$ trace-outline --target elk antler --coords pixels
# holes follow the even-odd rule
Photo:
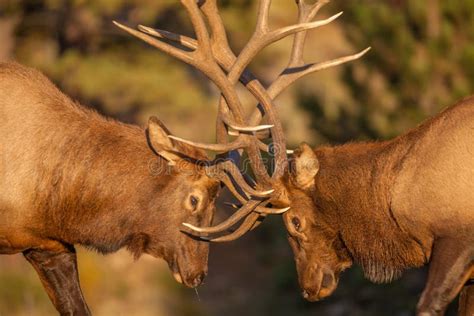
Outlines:
[[[358,53],[318,63],[313,63],[305,64],[303,57],[304,48],[307,32],[303,31],[295,35],[291,57],[288,66],[266,91],[260,83],[256,80],[254,76],[247,71],[245,71],[240,79],[243,84],[259,99],[263,99],[262,93],[266,93],[273,100],[294,82],[303,77],[310,74],[356,60],[362,57],[371,49],[370,47]],[[299,16],[298,20],[300,24],[306,23],[314,18],[321,8],[331,0],[321,0],[311,5],[307,4],[302,0],[296,0],[299,11]],[[140,26],[143,31],[155,36],[178,42],[187,48],[194,49],[197,44],[195,40],[188,37],[179,35],[161,30]],[[226,71],[230,70],[235,60],[224,55],[218,54],[216,57],[219,63]],[[262,118],[262,113],[266,113],[260,104],[252,114],[249,119],[249,125],[256,125]],[[328,23],[341,14],[328,18]]]
[[[325,20],[310,22],[319,10],[329,0],[321,0],[310,6],[302,0],[296,0],[300,14],[298,24],[271,31],[268,25],[271,0],[261,0],[259,4],[257,24],[253,35],[238,57],[230,49],[225,29],[215,0],[181,0],[189,14],[198,40],[166,31],[139,26],[140,32],[116,23],[120,27],[135,36],[171,55],[199,69],[217,85],[223,94],[220,100],[217,122],[217,144],[207,144],[194,142],[171,136],[173,139],[199,148],[223,153],[243,149],[247,151],[257,181],[256,188],[268,188],[273,182],[282,176],[287,164],[285,139],[281,123],[275,111],[273,99],[294,81],[307,74],[334,66],[361,57],[367,50],[355,55],[345,57],[324,63],[304,65],[302,54],[307,31],[330,23],[340,16],[342,12]],[[237,212],[218,226],[201,228],[185,223],[185,226],[198,233],[212,234],[225,231],[245,218],[240,227],[229,235],[205,240],[217,242],[230,241],[238,238],[259,224],[262,218],[269,214],[282,214],[290,208],[274,209],[266,208],[273,190],[260,191],[250,186],[242,176],[237,166],[231,160],[222,160],[208,165],[208,171],[217,178],[222,181],[242,204]],[[292,34],[296,34],[289,66],[272,85],[267,91],[251,72],[246,69],[254,57],[264,48],[272,43]],[[244,119],[242,107],[234,88],[238,81],[244,84],[259,102],[258,107],[249,118],[249,122],[259,122],[265,113],[270,124],[264,125],[249,124]],[[275,159],[273,175],[269,175],[263,162],[260,150],[273,152]],[[260,141],[255,133],[270,130],[273,141],[272,148]],[[192,51],[185,51],[165,43],[155,38],[174,41]],[[228,144],[228,135],[238,137]],[[208,32],[203,16],[206,18],[210,31]]]

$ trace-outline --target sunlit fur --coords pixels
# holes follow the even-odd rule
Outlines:
[[[339,146],[325,146],[314,150],[302,144],[290,161],[290,166],[303,165],[302,160],[312,157],[317,163],[308,164],[318,169],[299,170],[289,167],[289,173],[280,181],[286,190],[282,204],[290,202],[292,208],[284,217],[286,226],[293,240],[300,240],[300,247],[293,247],[301,286],[315,295],[307,295],[310,300],[319,299],[318,292],[323,291],[321,280],[316,284],[306,281],[312,278],[306,271],[305,266],[312,265],[324,270],[333,272],[336,278],[344,261],[357,263],[361,266],[367,278],[375,282],[389,282],[401,276],[404,270],[430,263],[430,272],[426,288],[418,306],[419,315],[441,315],[471,275],[474,261],[474,146],[474,98],[469,98],[451,107],[407,133],[389,141],[366,143],[351,143]],[[292,233],[292,217],[310,224],[299,234]]]
[[[172,168],[166,160],[157,155],[161,148],[152,148],[151,143],[160,144],[160,140],[149,140],[145,129],[106,118],[70,100],[38,71],[12,63],[0,63],[0,253],[26,252],[32,249],[49,252],[55,258],[54,253],[73,252],[72,245],[79,244],[103,253],[113,252],[123,247],[129,249],[136,258],[145,253],[165,259],[175,275],[180,274],[184,283],[189,286],[196,286],[207,272],[208,244],[193,239],[181,231],[183,221],[206,227],[211,223],[219,182],[207,176],[194,159],[208,159],[204,153],[184,145],[176,145],[176,149],[187,159],[179,159]],[[72,293],[64,293],[47,282],[47,276],[40,275],[55,303],[56,294],[67,298]],[[189,206],[190,195],[198,195],[199,205],[195,210]],[[40,255],[29,255],[29,259],[47,258]],[[71,275],[70,282],[79,282]],[[60,271],[62,265],[59,261],[56,266]],[[73,310],[62,310],[67,314]]]

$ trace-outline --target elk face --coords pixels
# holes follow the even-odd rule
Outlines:
[[[207,159],[204,153],[175,144],[168,138],[169,131],[155,118],[151,118],[148,127],[148,134],[151,146],[156,153],[167,160],[169,165],[155,181],[159,181],[160,176],[166,177],[166,184],[159,186],[160,194],[156,194],[157,199],[151,202],[150,211],[143,226],[149,239],[145,251],[154,256],[164,258],[167,262],[176,280],[189,287],[196,287],[201,284],[207,273],[207,267],[209,248],[209,244],[198,239],[184,232],[182,223],[186,222],[207,226],[211,224],[215,209],[215,203],[220,187],[220,182],[208,176],[204,167],[188,159],[183,159],[183,155]]]
[[[313,200],[312,193],[315,188],[314,182],[319,168],[318,160],[312,149],[304,143],[295,152],[294,156],[290,162],[289,175],[286,179],[287,194],[292,208],[283,215],[284,222],[288,232],[288,239],[295,257],[299,281],[303,297],[310,301],[316,301],[324,298],[332,294],[337,286],[340,273],[351,265],[351,260],[337,232],[329,224],[322,211],[318,209]]]
[[[206,226],[210,226],[215,210],[215,201],[220,186],[219,182],[208,177],[203,173],[197,171],[195,175],[184,172],[176,174],[166,190],[166,200],[158,205],[156,214],[160,214],[159,223],[160,230],[153,234],[157,240],[152,239],[149,248],[150,254],[157,253],[166,260],[176,281],[190,287],[196,287],[200,285],[207,274],[208,265],[209,244],[187,234],[183,229],[182,223],[186,222]]]

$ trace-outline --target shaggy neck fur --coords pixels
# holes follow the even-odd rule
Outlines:
[[[404,269],[423,265],[427,260],[422,244],[415,235],[402,229],[391,209],[391,188],[402,165],[404,156],[409,152],[410,146],[404,141],[399,139],[391,142],[375,143],[349,144],[337,147],[327,147],[318,149],[316,153],[320,162],[320,170],[315,180],[316,186],[314,195],[318,210],[322,212],[328,222],[339,231],[342,240],[355,261],[361,265],[367,278],[374,282],[388,282],[399,277]]]

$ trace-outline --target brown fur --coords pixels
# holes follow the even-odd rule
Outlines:
[[[347,144],[335,147],[322,147],[313,151],[306,146],[302,145],[289,164],[299,166],[311,156],[315,161],[308,170],[290,169],[290,175],[282,180],[293,208],[284,216],[297,263],[300,281],[307,299],[316,300],[331,294],[336,287],[339,273],[353,262],[361,265],[367,277],[374,282],[387,282],[399,277],[404,270],[430,263],[430,276],[418,308],[419,315],[441,315],[469,277],[474,260],[474,98],[468,98],[431,119],[406,134],[392,140],[383,142]],[[295,216],[302,227],[300,232],[296,231],[293,223]],[[322,284],[322,277],[326,274],[335,281]],[[310,179],[303,180],[304,175],[317,174]],[[308,180],[311,185],[304,187],[302,183]]]
[[[71,253],[72,245],[79,244],[108,254],[126,246],[137,258],[143,253],[166,259],[175,275],[181,275],[181,281],[190,286],[198,285],[207,271],[208,245],[190,238],[180,231],[183,221],[203,226],[210,225],[219,183],[205,175],[205,171],[190,159],[175,159],[176,166],[172,167],[156,153],[164,150],[160,144],[171,144],[161,126],[153,125],[167,139],[157,139],[138,126],[125,124],[106,118],[72,101],[58,90],[50,81],[37,71],[14,63],[0,63],[0,235],[0,253],[43,251],[50,253]],[[204,153],[187,146],[175,144],[173,149],[181,155],[196,159],[208,159]],[[84,300],[77,297],[77,291],[66,293],[63,288],[61,293],[49,290],[53,302],[64,302],[70,294],[72,303]],[[199,204],[195,207],[189,203],[191,195],[199,198]],[[58,259],[57,269],[62,270],[62,259]],[[62,313],[64,306],[55,305]],[[39,260],[45,256],[29,256]],[[52,287],[59,291],[62,286]]]

